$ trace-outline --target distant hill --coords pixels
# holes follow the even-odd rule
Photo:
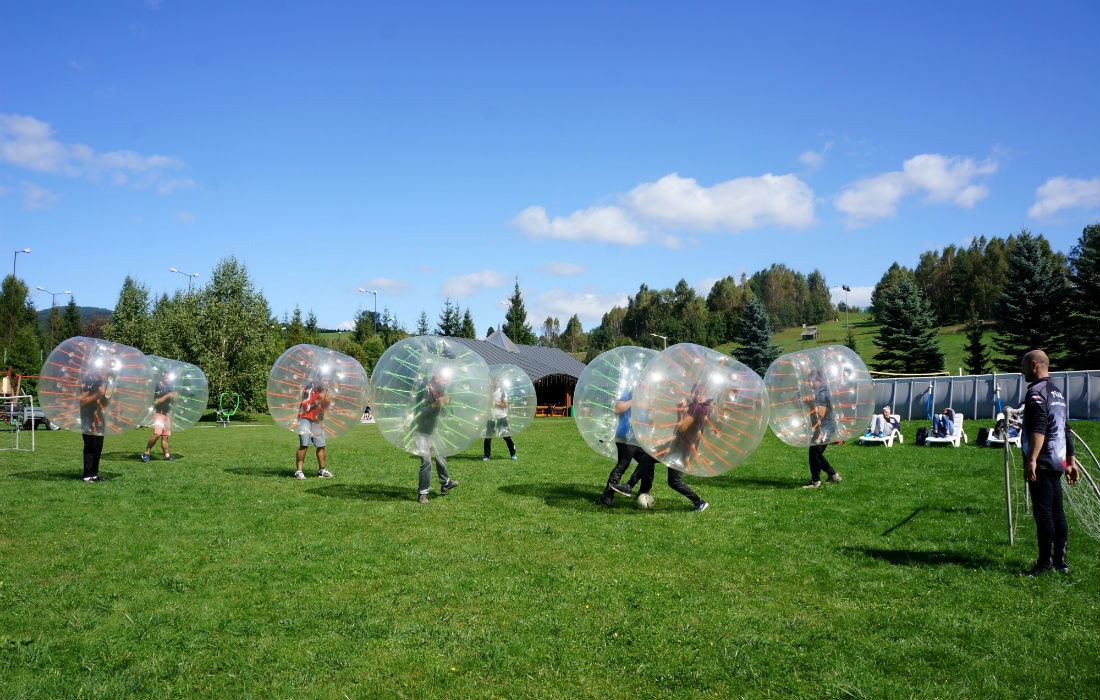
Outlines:
[[[80,314],[82,326],[86,324],[95,316],[101,316],[109,319],[113,314],[113,310],[99,307],[90,307],[78,306],[77,308]],[[43,328],[48,328],[49,308],[37,311],[37,316]],[[65,312],[65,307],[58,307],[58,310],[63,316]]]

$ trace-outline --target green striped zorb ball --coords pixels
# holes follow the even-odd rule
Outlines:
[[[603,352],[586,365],[578,380],[574,394],[574,417],[577,428],[585,442],[598,453],[606,457],[617,457],[616,442],[637,445],[637,440],[631,425],[631,415],[621,416],[616,413],[616,405],[621,401],[630,401],[638,379],[648,362],[659,354],[656,350],[633,346],[621,346]]]
[[[768,369],[764,380],[771,398],[770,428],[786,444],[798,447],[826,444],[855,437],[861,434],[872,416],[874,407],[874,385],[866,366],[857,354],[846,346],[828,345],[790,353],[777,358]],[[831,414],[822,419],[816,415],[815,407],[821,392],[831,407]]]
[[[768,426],[769,410],[769,395],[762,379],[743,363],[709,348],[693,344],[684,343],[670,346],[647,364],[635,388],[632,420],[639,444],[645,451],[668,467],[697,476],[716,476],[734,468],[750,456],[762,440]]]
[[[162,426],[174,432],[179,432],[193,426],[201,417],[207,406],[209,391],[207,379],[201,369],[193,364],[149,354],[147,359],[152,367],[154,376],[154,384],[153,401],[142,424],[155,426],[160,422]]]
[[[278,425],[294,432],[305,432],[304,426],[309,425],[311,433],[321,427],[326,438],[332,439],[342,436],[359,423],[366,403],[368,378],[363,366],[352,357],[330,349],[308,344],[299,344],[288,349],[277,359],[270,371],[267,386],[267,401],[272,417]],[[307,422],[303,421],[308,416],[314,416]]]
[[[535,388],[530,378],[522,368],[512,364],[495,364],[489,366],[490,382],[490,413],[482,437],[489,438],[507,437],[518,434],[529,427],[533,420],[536,408],[537,398]]]
[[[371,376],[373,391],[372,411],[377,425],[385,439],[397,448],[422,457],[447,456],[461,452],[482,436],[488,419],[491,395],[488,365],[483,358],[467,346],[453,339],[437,336],[418,336],[400,341],[388,348],[378,361]]]

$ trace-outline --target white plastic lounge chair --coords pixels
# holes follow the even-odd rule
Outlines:
[[[894,428],[891,424],[887,424],[880,414],[875,414],[872,418],[869,430],[871,434],[866,434],[860,437],[860,444],[883,444],[891,448],[895,439],[900,443],[904,442],[900,430]],[[889,426],[890,430],[884,430],[887,425]]]
[[[1007,408],[1007,419],[1005,422],[1006,430],[1009,434],[1007,440],[1009,444],[1019,448],[1021,447],[1022,422],[1022,409]],[[1003,447],[1005,440],[1004,435],[991,432],[987,440],[987,446],[994,447]],[[999,421],[1006,418],[1005,414],[998,413],[996,421]]]
[[[955,412],[953,422],[953,431],[951,435],[943,437],[934,437],[930,435],[925,439],[925,445],[944,444],[949,444],[955,447],[960,447],[960,441],[964,442],[968,442],[966,435],[963,429],[963,414],[960,412]]]

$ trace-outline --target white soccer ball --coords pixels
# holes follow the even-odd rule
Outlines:
[[[648,493],[640,493],[636,500],[636,504],[639,509],[653,509],[655,501],[652,495]]]

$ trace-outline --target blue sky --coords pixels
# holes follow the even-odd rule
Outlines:
[[[158,295],[186,287],[188,272],[204,285],[218,261],[235,254],[279,317],[297,307],[336,328],[376,302],[412,331],[422,310],[434,327],[446,298],[470,311],[480,334],[500,324],[517,275],[532,326],[578,314],[587,330],[640,287],[671,288],[682,278],[704,295],[715,280],[781,264],[806,274],[819,269],[831,287],[851,286],[850,303],[865,306],[875,283],[893,262],[912,268],[925,251],[1030,229],[1067,254],[1085,226],[1100,221],[1100,5],[1096,2],[489,2],[455,3],[124,1],[0,3],[0,245],[30,289],[71,290],[81,305],[113,308],[127,274]],[[52,297],[38,292],[34,303],[46,309]]]

